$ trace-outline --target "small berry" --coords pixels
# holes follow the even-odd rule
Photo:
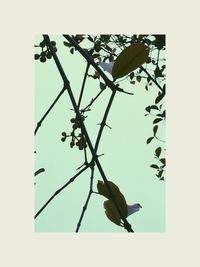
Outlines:
[[[67,135],[66,132],[62,132],[62,136],[66,136]]]
[[[41,56],[43,57],[40,57],[40,62],[44,63],[46,61],[46,57],[45,56]]]
[[[78,128],[78,126],[75,122],[75,124],[72,125],[74,126],[72,126],[74,130]]]
[[[66,137],[62,137],[61,140],[63,143],[66,139]]]
[[[77,120],[75,118],[71,118],[70,122],[73,123]]]
[[[74,142],[72,140],[70,143],[70,147],[73,148],[74,144]]]
[[[40,56],[39,54],[35,54],[34,56],[35,60],[37,60],[41,57]]]
[[[55,41],[51,41],[52,46],[56,46],[56,42]]]
[[[38,45],[42,48],[46,47],[45,46],[45,42],[43,41]]]
[[[49,50],[46,54],[46,57],[49,59],[53,58],[52,57],[52,55],[50,51]]]

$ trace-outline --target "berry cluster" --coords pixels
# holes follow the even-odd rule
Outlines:
[[[70,146],[72,149],[75,145],[80,149],[78,150],[82,150],[87,147],[86,139],[85,138],[83,134],[81,133],[80,132],[77,136],[75,133],[75,130],[79,128],[80,128],[80,123],[77,118],[73,118],[69,121],[73,124],[72,125],[73,130],[72,133],[69,135],[68,136],[66,132],[62,132],[62,134],[61,141],[63,142],[65,141],[67,137],[71,136],[72,140],[71,138]],[[84,117],[83,118],[84,120]]]
[[[80,133],[78,136],[74,136],[72,137],[72,141],[70,143],[70,147],[73,148],[76,143],[76,146],[80,149],[78,150],[82,150],[87,147],[87,144],[84,136],[82,136],[84,135]]]
[[[73,118],[69,121],[72,123],[73,123],[72,127],[75,131],[77,128],[80,128],[80,124],[78,120],[79,119]]]
[[[52,58],[52,54],[50,50],[46,45],[45,41],[44,40],[36,47],[40,47],[41,49],[42,50],[40,54],[37,54],[37,52],[34,56],[35,60],[39,60],[38,59],[43,63],[46,62],[47,59],[51,59]],[[55,41],[51,41],[52,46],[54,47],[54,51],[57,52],[56,43]]]

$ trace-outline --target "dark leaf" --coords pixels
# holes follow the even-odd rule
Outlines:
[[[155,124],[163,120],[160,118],[156,118],[153,122],[153,124]]]
[[[141,76],[137,76],[136,79],[139,83],[141,80]]]
[[[70,47],[73,46],[69,43],[65,41],[63,43],[66,47]]]
[[[154,72],[156,77],[163,77],[163,75],[161,71],[158,66],[157,66]]]
[[[34,176],[36,176],[41,173],[45,171],[45,169],[43,168],[41,168],[35,172]]]
[[[160,160],[162,164],[163,162],[164,166],[166,162],[165,158],[161,158]]]
[[[146,143],[148,144],[152,141],[154,137],[151,137],[147,139]]]
[[[159,179],[164,181],[164,177],[162,177]]]
[[[115,80],[124,76],[141,66],[148,59],[149,49],[146,45],[140,44],[134,44],[124,49],[121,53],[117,58],[113,66],[112,73],[112,75],[114,79]]]
[[[130,75],[130,76],[131,81],[134,77],[134,72],[131,72]]]
[[[165,94],[164,90],[161,94],[160,91],[156,99],[155,100],[155,104],[157,104],[162,100],[165,95]]]
[[[157,176],[159,177],[162,177],[163,171],[162,169],[161,172],[160,170]]]
[[[158,107],[155,105],[151,105],[151,107],[150,105],[151,109],[155,109],[158,110]]]
[[[151,107],[149,106],[148,106],[144,109],[148,112],[152,111],[151,110]]]
[[[148,92],[148,86],[146,84],[145,88]]]
[[[152,168],[159,169],[159,167],[157,165],[153,164],[149,166]]]
[[[70,53],[73,54],[74,53],[74,49],[73,46],[70,50]]]
[[[155,150],[155,154],[158,158],[160,156],[161,152],[161,147],[159,147]]]
[[[92,57],[94,58],[98,58],[100,55],[96,53],[97,54],[93,54]]]
[[[156,135],[158,128],[158,126],[156,124],[153,128],[154,137]]]
[[[100,37],[106,42],[110,39],[110,35],[105,34],[101,34]]]

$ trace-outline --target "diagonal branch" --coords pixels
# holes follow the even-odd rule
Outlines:
[[[49,199],[41,208],[36,214],[34,217],[36,219],[39,215],[46,207],[56,196],[70,184],[83,172],[90,166],[88,165],[86,166],[75,175],[71,178],[70,178],[68,182],[55,192]]]
[[[39,128],[42,124],[42,123],[47,116],[50,112],[59,99],[62,95],[66,89],[64,86],[54,101],[43,116],[37,124],[36,128],[34,132],[34,134],[35,136]]]
[[[88,62],[87,64],[84,76],[82,85],[80,94],[78,102],[78,110],[80,107],[81,102],[83,94],[83,93],[85,86],[86,81],[88,72],[90,65]]]
[[[103,117],[99,131],[97,137],[95,145],[95,151],[97,152],[99,144],[103,131],[104,128],[106,124],[106,120],[108,116],[109,111],[111,107],[113,101],[116,93],[116,91],[113,91],[110,98],[106,109]]]

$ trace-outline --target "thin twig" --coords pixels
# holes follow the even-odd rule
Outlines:
[[[102,120],[101,125],[96,139],[95,148],[96,153],[98,149],[98,148],[102,133],[103,133],[103,130],[106,124],[106,120],[108,116],[109,111],[111,107],[112,103],[116,93],[116,91],[113,91],[111,95],[106,109]]]
[[[64,86],[56,98],[46,112],[37,124],[36,128],[34,132],[34,134],[35,136],[39,128],[42,124],[42,123],[49,113],[54,106],[62,95],[66,89]]]
[[[79,220],[77,224],[76,232],[78,232],[80,227],[85,213],[88,205],[89,203],[89,201],[93,192],[93,187],[94,171],[94,164],[91,168],[91,175],[90,182],[90,186],[87,198],[82,210],[82,212]]]
[[[91,106],[97,99],[102,93],[105,89],[104,89],[100,91],[90,102],[85,108],[81,109],[81,112],[84,112],[88,110],[88,108],[92,107]]]
[[[71,178],[70,177],[69,181],[65,184],[52,195],[49,199],[41,208],[36,214],[34,217],[36,219],[39,215],[47,206],[54,198],[56,196],[70,184],[83,172],[90,166],[88,165],[86,166],[75,175]]]
[[[88,62],[87,64],[84,76],[82,85],[81,90],[79,97],[78,104],[78,110],[80,107],[81,102],[83,94],[83,93],[85,86],[87,76],[90,65]]]

